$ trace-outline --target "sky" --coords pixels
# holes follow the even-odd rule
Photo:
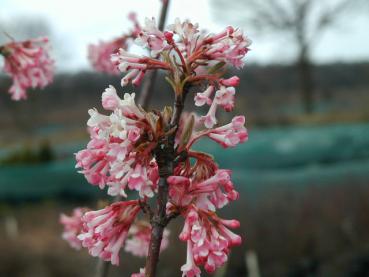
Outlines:
[[[131,26],[126,15],[131,11],[135,11],[138,15],[139,21],[143,21],[145,17],[158,17],[161,1],[157,0],[106,0],[102,1],[80,0],[0,0],[1,4],[0,17],[0,22],[12,22],[19,19],[23,16],[40,18],[49,23],[52,30],[54,47],[61,55],[57,55],[56,60],[60,70],[77,70],[90,68],[87,58],[87,45],[101,40],[108,40],[121,34]],[[369,61],[369,16],[362,15],[343,19],[343,24],[326,33],[316,44],[313,53],[314,61],[320,63],[334,62]],[[176,17],[199,23],[200,27],[213,32],[220,31],[226,26],[235,24],[230,16],[222,16],[215,12],[217,8],[212,0],[171,0],[167,23],[173,22]],[[239,26],[253,39],[253,44],[247,58],[250,63],[288,63],[294,58],[294,50],[287,37],[273,36],[260,36],[253,30],[248,30],[247,26]],[[1,31],[3,26],[0,26],[0,36],[3,35]],[[132,51],[138,51],[133,46]]]

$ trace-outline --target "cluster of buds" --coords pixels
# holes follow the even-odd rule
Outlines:
[[[41,38],[33,39],[20,42],[12,41],[4,45],[0,46],[0,54],[5,58],[4,67],[5,73],[12,77],[13,83],[9,90],[12,99],[15,100],[27,99],[26,89],[31,88],[43,88],[52,82],[53,78],[54,62],[50,57],[48,53],[48,39],[44,37]]]
[[[175,106],[149,112],[134,102],[134,94],[124,94],[123,99],[119,97],[114,87],[110,86],[102,93],[102,106],[111,114],[103,115],[93,109],[89,110],[90,118],[87,123],[91,138],[86,148],[76,154],[77,166],[90,183],[104,190],[106,186],[108,195],[126,197],[128,193],[137,193],[139,199],[114,203],[99,211],[89,211],[80,217],[79,228],[72,228],[74,236],[81,240],[83,247],[87,247],[92,255],[118,264],[118,252],[125,244],[125,250],[139,256],[146,256],[153,248],[149,247],[153,241],[152,232],[157,227],[160,232],[175,216],[183,216],[185,223],[179,239],[187,243],[187,263],[181,267],[184,277],[200,276],[202,265],[208,273],[213,272],[227,261],[230,248],[241,243],[241,237],[229,230],[240,226],[238,220],[226,220],[218,217],[217,211],[238,198],[239,194],[231,180],[231,171],[219,168],[211,155],[193,150],[192,146],[201,138],[209,138],[225,148],[234,147],[248,139],[244,116],[235,116],[230,123],[217,127],[216,112],[218,105],[228,112],[232,110],[235,104],[235,88],[239,83],[239,77],[222,78],[227,65],[238,68],[243,65],[243,59],[251,42],[240,30],[229,27],[219,34],[208,34],[199,30],[197,25],[188,21],[182,22],[178,20],[165,31],[160,31],[156,26],[155,19],[147,19],[144,25],[137,34],[136,43],[150,50],[150,56],[140,56],[131,54],[122,48],[112,58],[113,63],[117,64],[119,70],[126,73],[121,82],[123,87],[129,83],[139,85],[147,70],[164,69],[167,74],[166,79],[173,89],[175,97]],[[202,87],[204,91],[194,94],[195,106],[210,105],[207,115],[198,117],[192,113],[182,112],[184,100],[191,87]],[[151,225],[135,220],[141,209],[150,219]],[[153,276],[153,269],[148,266],[132,276]],[[153,211],[149,199],[157,196],[158,209]],[[166,248],[168,231],[164,231],[160,249]]]
[[[78,208],[74,209],[71,216],[63,214],[60,217],[60,222],[64,227],[62,238],[68,242],[71,247],[78,250],[82,247],[87,247],[91,256],[97,256],[106,261],[111,261],[112,264],[119,265],[119,250],[124,246],[125,251],[139,257],[146,256],[149,246],[151,231],[151,227],[148,223],[138,220],[134,221],[140,208],[138,201],[127,201],[125,202],[117,202],[103,209],[96,211],[92,211],[86,208]],[[165,230],[163,236],[163,242],[161,245],[161,251],[167,248],[169,243],[169,231]]]
[[[200,265],[204,265],[205,270],[210,273],[214,272],[219,267],[223,265],[228,259],[229,248],[234,245],[239,245],[241,242],[241,237],[235,234],[227,228],[235,228],[239,227],[239,222],[236,220],[224,220],[219,218],[213,213],[207,212],[193,205],[187,212],[184,227],[179,237],[183,241],[187,241],[187,260],[186,264],[182,266],[181,270],[185,276],[199,276],[201,271],[198,266]]]
[[[150,49],[151,57],[132,55],[123,49],[117,54],[113,56],[112,60],[119,63],[119,70],[128,74],[122,79],[122,85],[127,85],[130,81],[134,85],[139,85],[140,81],[147,70],[153,70],[162,69],[168,72],[168,81],[177,93],[182,90],[185,83],[192,86],[206,85],[207,87],[204,91],[196,94],[195,101],[196,106],[210,105],[209,112],[201,118],[207,128],[212,128],[217,122],[216,115],[217,107],[221,106],[227,113],[234,108],[235,88],[239,83],[239,78],[235,76],[225,79],[221,78],[224,66],[229,65],[238,68],[243,67],[243,59],[247,52],[251,41],[238,29],[227,27],[224,31],[217,34],[206,34],[200,31],[197,25],[187,21],[181,22],[178,18],[174,24],[169,26],[166,31],[160,31],[156,26],[155,19],[146,19],[145,24],[136,39],[137,44]]]
[[[100,114],[92,108],[89,112],[90,118],[87,123],[91,137],[86,149],[79,151],[76,155],[77,163],[76,167],[83,169],[80,172],[84,174],[89,183],[96,185],[103,189],[108,185],[108,194],[114,196],[118,195],[126,197],[126,189],[134,190],[138,191],[141,198],[148,198],[153,197],[156,190],[159,177],[158,168],[153,151],[157,146],[159,138],[164,135],[163,124],[164,118],[169,118],[168,109],[162,113],[147,113],[141,107],[136,105],[134,101],[135,94],[124,94],[124,99],[119,98],[114,87],[111,86],[106,89],[102,95],[102,104],[105,109],[113,111],[109,116]]]
[[[75,208],[73,211],[71,216],[65,215],[66,214],[61,214],[60,219],[60,223],[64,226],[64,230],[62,236],[62,238],[68,242],[71,247],[77,250],[81,249],[81,241],[76,237],[82,232],[83,228],[82,216],[86,212],[90,210],[87,208]]]
[[[120,48],[127,49],[129,44],[129,41],[136,38],[141,31],[141,27],[137,19],[137,15],[133,12],[128,15],[128,19],[132,22],[134,27],[128,33],[109,41],[100,41],[96,44],[90,44],[88,47],[88,58],[91,64],[96,71],[101,72],[107,73],[113,75],[118,75],[119,71],[117,65],[117,63],[111,60],[111,55],[117,53]]]

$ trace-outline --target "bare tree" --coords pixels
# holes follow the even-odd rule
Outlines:
[[[297,53],[295,63],[299,78],[301,97],[304,110],[307,113],[313,113],[313,97],[314,85],[312,73],[313,69],[313,63],[311,57],[313,47],[321,36],[323,32],[332,27],[343,15],[361,2],[361,0],[258,0],[245,0],[233,1],[230,5],[229,0],[213,0],[224,16],[224,12],[229,14],[228,18],[235,18],[244,23],[250,28],[255,28],[256,31],[279,33],[289,35],[297,49]]]

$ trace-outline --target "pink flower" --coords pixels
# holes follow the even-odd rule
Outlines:
[[[139,147],[142,136],[154,137],[152,127],[145,117],[145,112],[135,104],[134,95],[125,94],[123,99],[119,98],[114,87],[110,86],[102,95],[102,104],[104,108],[114,111],[108,116],[102,115],[94,109],[89,110],[90,118],[87,123],[89,127],[91,139],[86,149],[79,151],[76,155],[77,162],[76,167],[81,168],[80,173],[84,174],[89,183],[93,185],[97,185],[102,189],[108,185],[108,194],[126,196],[125,189],[128,188],[138,191],[141,197],[153,197],[158,180],[157,167],[154,161],[153,165],[153,157],[149,147]],[[153,140],[151,147],[156,146]]]
[[[136,43],[151,50],[151,56],[155,56],[162,51],[167,47],[166,39],[164,33],[158,29],[155,18],[148,19],[150,18],[146,18],[145,23],[143,27],[136,40]]]
[[[154,193],[153,188],[153,184],[148,175],[147,169],[140,164],[136,164],[135,168],[131,174],[130,173],[129,184],[129,188],[133,190],[134,189],[139,192],[140,196],[140,197],[144,198],[145,196],[148,197],[153,197]]]
[[[110,110],[114,111],[115,109],[119,107],[121,100],[118,96],[114,87],[110,85],[109,88],[105,89],[105,90],[102,95],[102,105],[106,110]]]
[[[76,167],[83,168],[79,172],[84,174],[88,182],[93,185],[98,185],[102,189],[104,188],[108,180],[107,171],[108,173],[109,161],[107,156],[105,153],[108,147],[106,141],[102,139],[99,139],[93,131],[91,131],[91,140],[88,145],[87,149],[79,151],[76,155],[77,162]]]
[[[209,86],[205,91],[201,93],[197,93],[195,97],[195,105],[198,106],[202,106],[206,104],[209,105],[211,105],[212,101],[210,98],[214,90],[214,88],[213,86]]]
[[[181,272],[182,270],[183,274],[182,276],[191,277],[200,277],[201,272],[200,268],[197,267],[195,262],[194,261],[192,247],[192,243],[189,239],[187,242],[187,259],[186,264],[181,267]]]
[[[54,62],[50,57],[48,51],[48,38],[38,38],[20,42],[13,41],[0,47],[0,53],[5,57],[4,71],[13,78],[13,83],[9,91],[13,100],[27,99],[26,90],[29,88],[37,88],[35,87],[43,88],[52,82],[53,78]]]
[[[191,183],[191,181],[188,177],[178,176],[171,176],[167,178],[167,179],[169,186],[169,196],[171,200],[175,205],[180,206],[185,206],[189,205],[194,197],[188,193],[189,191],[189,187]]]
[[[217,125],[216,112],[218,104],[217,101],[213,101],[210,107],[206,116],[202,116],[201,119],[202,122],[204,122],[205,127],[209,129],[213,127],[216,123]]]
[[[68,215],[62,214],[60,216],[60,223],[64,226],[64,230],[62,234],[62,238],[68,242],[71,247],[76,249],[79,250],[82,246],[80,241],[77,237],[82,231],[83,227],[82,216],[84,213],[88,211],[88,209],[84,208],[75,208],[71,216],[66,216]]]
[[[123,87],[131,83],[136,86],[140,84],[147,70],[152,69],[168,69],[168,65],[164,62],[158,61],[154,59],[129,53],[121,48],[118,54],[112,55],[112,61],[119,64],[118,68],[122,72],[128,72],[123,79],[122,77],[121,84]]]
[[[160,69],[169,70],[173,72],[180,70],[182,75],[184,73],[191,75],[196,81],[202,78],[200,72],[207,72],[208,68],[218,62],[223,62],[238,67],[243,66],[243,59],[247,52],[251,41],[243,34],[241,30],[229,27],[224,31],[215,35],[207,35],[198,28],[198,24],[194,24],[187,20],[182,22],[178,19],[164,31],[160,31],[157,26],[154,18],[149,19],[147,18],[144,26],[135,41],[138,45],[147,48],[151,51],[151,58],[145,57],[131,56],[127,53],[121,52],[118,59],[112,58],[119,61],[120,65],[120,70],[128,73],[122,81],[123,86],[134,80],[138,73],[144,74],[145,71],[151,69]],[[211,78],[210,80],[220,85],[231,86],[238,85],[239,79],[235,76],[229,79]],[[208,80],[207,75],[203,80]],[[191,82],[190,78],[187,82]]]
[[[227,27],[226,30],[218,34],[211,36],[205,40],[204,44],[209,44],[209,50],[207,50],[206,55],[208,55],[210,59],[226,62],[230,63],[237,68],[243,67],[244,63],[242,60],[247,53],[249,49],[248,48],[251,44],[251,40],[245,36],[240,29],[236,29],[236,30],[231,27]]]
[[[222,79],[220,80],[220,84],[224,85],[225,86],[230,86],[234,87],[239,85],[240,80],[239,77],[235,76],[232,77],[227,79]]]
[[[143,257],[147,256],[151,237],[151,227],[147,222],[139,221],[131,226],[129,233],[129,237],[126,241],[125,247],[125,251],[131,253],[136,256]],[[162,243],[161,241],[160,251],[164,250],[168,247],[169,243],[169,239],[168,238],[170,233],[169,230],[165,229],[163,234]]]
[[[140,209],[138,201],[134,200],[133,201],[117,202],[101,210],[86,212],[82,218],[84,226],[83,230],[78,237],[82,242],[82,246],[88,248],[89,252],[92,256],[97,256],[106,261],[110,261],[114,265],[119,265],[119,252],[123,245],[127,237],[131,225]]]
[[[88,48],[88,58],[96,71],[103,72],[110,74],[116,75],[120,72],[117,67],[117,64],[111,61],[111,55],[118,52],[120,48],[126,48],[127,46],[125,37],[121,37],[111,40],[113,41],[101,41],[97,44],[90,44]]]
[[[184,276],[197,276],[200,274],[198,265],[203,265],[207,272],[211,273],[221,266],[227,261],[230,247],[241,243],[241,238],[226,227],[233,228],[240,226],[237,220],[225,220],[218,218],[215,214],[190,206],[185,216],[185,225],[179,237],[182,241],[187,241],[187,264],[180,269],[184,272]]]
[[[191,178],[180,176],[170,176],[167,180],[169,184],[169,196],[173,204],[181,208],[185,207],[193,203],[195,203],[197,207],[214,212],[218,208],[222,208],[231,201],[238,199],[238,192],[234,190],[234,186],[231,180],[231,171],[222,169],[217,169],[213,175],[201,181],[191,179]]]
[[[248,137],[247,129],[244,126],[245,120],[245,116],[237,116],[232,119],[232,122],[226,125],[216,128],[212,130],[206,135],[210,138],[222,145],[225,148],[229,147],[233,147],[240,143],[247,141]]]
[[[176,18],[174,24],[168,26],[168,30],[172,31],[173,33],[178,35],[180,38],[179,42],[180,41],[184,41],[183,42],[187,47],[187,43],[190,47],[185,50],[190,50],[196,45],[192,44],[196,41],[194,40],[201,38],[199,35],[200,35],[199,25],[191,23],[188,19],[183,22],[181,22],[179,18]]]
[[[121,36],[110,41],[101,41],[97,44],[90,44],[88,47],[88,58],[96,71],[103,72],[114,75],[119,75],[118,62],[110,57],[118,53],[119,49],[127,49],[129,40],[136,38],[141,31],[141,27],[137,20],[137,15],[133,12],[128,15],[128,19],[134,24],[134,28],[128,33]]]
[[[221,106],[228,112],[233,110],[235,98],[235,88],[233,87],[227,87],[221,86],[219,90],[215,92],[217,93],[216,94],[215,98],[217,102],[217,104]]]

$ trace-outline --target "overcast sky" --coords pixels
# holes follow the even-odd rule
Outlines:
[[[101,39],[105,40],[121,34],[132,25],[125,17],[131,11],[137,11],[141,23],[144,17],[158,16],[161,0],[119,0],[92,1],[88,0],[1,0],[0,21],[11,22],[15,19],[19,20],[23,16],[41,18],[45,19],[50,25],[56,38],[54,48],[63,50],[64,56],[58,55],[57,63],[60,68],[69,70],[88,69],[89,65],[86,57],[87,53],[86,46]],[[369,61],[369,16],[363,15],[345,19],[343,24],[326,34],[318,43],[314,51],[314,60],[321,63],[333,61]],[[233,24],[231,18],[216,19],[215,8],[211,0],[171,0],[168,22],[172,22],[177,17],[182,19],[188,18],[194,22],[198,22],[200,26],[214,32],[222,30],[225,26]],[[293,57],[293,52],[286,38],[265,37],[254,35],[250,37],[254,42],[248,58],[250,62],[268,63],[273,62],[287,62]],[[247,26],[241,27],[248,33]]]

